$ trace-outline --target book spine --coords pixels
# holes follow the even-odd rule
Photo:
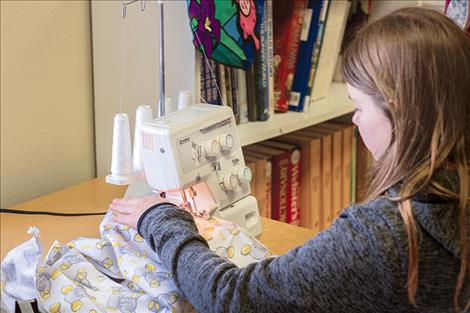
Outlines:
[[[352,146],[351,155],[352,153],[351,160],[351,176],[350,191],[351,205],[355,204],[356,202],[356,193],[357,171],[357,136],[359,136],[356,126],[352,125]]]
[[[250,168],[250,169],[252,173],[252,179],[250,182],[250,189],[251,193],[249,193],[253,196],[256,196],[257,194],[257,180],[256,161],[247,161],[246,164],[247,167]]]
[[[343,181],[342,194],[343,192],[342,201],[342,208],[350,207],[351,203],[350,187],[351,181],[351,174],[352,152],[352,126],[346,126],[343,130],[343,155],[342,153],[343,178],[342,176]]]
[[[342,143],[343,145],[342,131],[338,129],[333,135],[333,166],[332,170],[333,184],[333,197],[332,220],[333,220],[337,217],[340,212],[342,208],[342,181],[343,175],[342,170]]]
[[[214,60],[210,59],[209,60],[209,66],[206,65],[205,77],[207,89],[207,102],[211,104],[219,105],[222,103],[221,100],[217,86],[217,83],[220,87],[220,78],[218,74],[217,68],[217,64]]]
[[[265,14],[263,20],[260,27],[261,49],[260,53],[256,54],[255,59],[256,84],[257,94],[259,97],[257,103],[257,119],[260,121],[265,121],[269,119],[269,97],[268,74],[268,42],[267,19]],[[267,2],[264,2],[264,10],[266,10]]]
[[[244,70],[240,69],[236,69],[237,93],[237,101],[239,105],[239,110],[240,124],[243,124],[248,122],[248,113],[247,92],[246,73]]]
[[[272,218],[282,222],[286,222],[287,218],[288,199],[289,187],[289,153],[283,153],[272,158],[272,179]]]
[[[257,106],[256,108],[257,99],[255,83],[255,75],[254,64],[252,64],[246,73],[247,90],[248,106],[248,120],[251,121],[257,121]]]
[[[227,105],[227,94],[225,86],[226,86],[225,66],[223,64],[219,63],[217,65],[218,72],[218,76],[220,81],[219,88],[222,94],[222,105]]]
[[[300,225],[300,204],[301,182],[301,170],[300,172],[301,165],[301,157],[299,149],[295,149],[291,151],[290,158],[290,188],[291,186],[290,195],[289,214],[287,222],[294,225]]]
[[[233,110],[232,99],[233,101],[232,94],[231,73],[231,72],[229,67],[225,67],[225,85],[221,87],[226,90],[226,101],[227,99],[226,105],[232,108]]]
[[[302,20],[306,5],[306,1],[293,1],[295,2],[285,1],[276,2],[273,8],[274,40],[274,52],[277,65],[275,84],[275,97],[277,98],[275,106],[275,110],[281,112],[286,112],[288,109],[288,96],[292,86],[292,82],[296,64]]]
[[[208,102],[207,99],[207,89],[205,76],[206,68],[206,64],[203,56],[201,53],[200,64],[200,88],[200,94],[203,101]]]
[[[312,139],[310,146],[310,169],[311,173],[310,188],[310,216],[311,218],[309,223],[311,228],[317,233],[322,230],[322,224],[324,219],[322,213],[322,201],[321,178],[321,139]]]
[[[273,180],[272,171],[272,163],[270,159],[266,159],[266,166],[265,193],[266,191],[265,200],[265,207],[266,217],[268,218],[272,218],[272,212],[273,208],[272,203],[272,184]]]
[[[241,123],[240,122],[239,106],[238,99],[238,90],[237,77],[237,73],[236,69],[232,68],[230,68],[231,87],[232,103],[232,108],[234,115],[236,123],[237,124]]]
[[[306,94],[303,101],[304,111],[309,109],[311,99],[311,95],[313,87],[315,75],[318,67],[318,62],[322,44],[325,26],[329,5],[330,0],[323,0],[322,6],[318,23],[318,29],[317,36],[312,54],[311,65],[307,87]]]
[[[274,69],[273,40],[274,33],[273,32],[273,0],[266,0],[266,11],[267,35],[267,43],[268,41],[267,48],[268,48],[267,52],[268,82],[268,89],[269,109],[269,113],[271,117],[274,112],[275,108],[274,85]]]
[[[321,1],[309,0],[308,5],[305,11],[300,38],[300,42],[297,61],[294,78],[289,100],[289,110],[296,111],[303,111],[304,105],[303,100],[306,94],[312,60],[312,54],[318,32],[318,24],[322,3]]]
[[[321,183],[322,197],[322,217],[323,215],[322,227],[323,229],[327,228],[330,224],[332,220],[332,216],[331,215],[333,206],[332,203],[332,157],[331,153],[332,149],[331,145],[332,143],[332,135],[325,135],[322,139],[321,145],[322,157],[321,171],[322,179]]]

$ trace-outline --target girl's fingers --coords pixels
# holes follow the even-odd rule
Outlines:
[[[117,213],[126,215],[130,214],[130,209],[123,205],[118,205],[113,203],[110,205],[110,209],[114,212],[118,212]]]
[[[122,214],[116,213],[113,212],[112,219],[116,222],[118,223],[127,225],[127,216]]]

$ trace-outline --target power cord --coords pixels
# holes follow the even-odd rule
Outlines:
[[[43,215],[60,216],[64,217],[85,216],[89,216],[104,215],[108,212],[80,213],[66,213],[60,212],[40,211],[36,211],[20,210],[10,209],[0,208],[0,213],[20,214],[31,215]]]

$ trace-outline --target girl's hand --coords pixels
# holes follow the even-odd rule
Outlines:
[[[109,207],[113,212],[113,220],[118,223],[122,224],[127,225],[137,230],[137,224],[140,217],[146,210],[156,204],[168,201],[156,194],[141,198],[119,199],[114,199]]]

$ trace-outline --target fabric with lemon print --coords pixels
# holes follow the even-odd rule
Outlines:
[[[36,286],[33,297],[37,298],[41,309],[46,312],[120,312],[124,313],[139,312],[159,312],[163,313],[196,312],[178,290],[171,275],[145,241],[135,230],[112,221],[109,211],[100,225],[101,238],[78,238],[65,245],[58,242],[53,243],[44,260],[38,262],[28,280]],[[214,218],[207,219],[195,218],[199,232],[207,241],[212,251],[241,267],[253,262],[272,256],[271,252],[254,238],[250,237],[245,230],[230,222]],[[16,251],[20,246],[10,252],[2,264],[2,310],[13,311],[14,299],[21,299],[21,295],[11,292],[12,287],[21,283],[14,279],[16,271],[21,271],[14,264],[25,264],[18,261],[29,254],[38,256],[30,251],[39,250],[40,242],[36,236],[36,245],[31,242],[20,251]]]

